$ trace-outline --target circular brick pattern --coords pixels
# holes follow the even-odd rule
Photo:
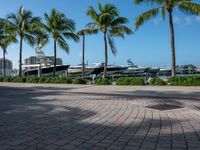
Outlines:
[[[111,150],[133,150],[137,149],[148,150],[152,150],[156,149],[161,150],[165,149],[168,150],[172,149],[177,150],[192,149],[196,150],[200,149],[200,114],[198,100],[189,99],[190,101],[182,99],[178,100],[175,98],[143,96],[124,95],[96,93],[87,93],[88,88],[92,91],[92,87],[86,88],[86,92],[75,92],[76,90],[84,87],[74,87],[64,88],[41,86],[33,86],[23,87],[21,84],[20,87],[14,86],[4,86],[0,87],[0,150],[9,149],[17,150],[18,149],[22,150],[33,149],[37,150],[44,149],[52,150],[55,149],[96,150],[102,150],[106,149]]]

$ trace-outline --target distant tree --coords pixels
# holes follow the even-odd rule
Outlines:
[[[54,65],[53,76],[55,76],[56,70],[56,66],[57,48],[57,44],[63,50],[68,53],[69,51],[69,46],[66,41],[65,39],[71,39],[77,42],[79,41],[79,37],[78,36],[75,32],[75,22],[72,20],[67,18],[63,13],[59,12],[54,9],[52,9],[50,15],[49,15],[46,13],[44,14],[46,22],[46,23],[44,26],[45,30],[49,33],[49,37],[52,37],[54,42]]]
[[[82,78],[84,78],[84,74],[85,64],[85,35],[88,35],[95,34],[99,31],[96,29],[83,29],[77,32],[79,33],[76,33],[80,36],[82,36]]]
[[[186,14],[193,15],[199,15],[200,13],[200,5],[194,2],[192,1],[194,0],[134,0],[135,4],[139,5],[143,3],[146,4],[150,4],[148,5],[155,7],[143,13],[138,17],[136,18],[135,25],[135,29],[138,30],[138,29],[144,22],[149,20],[155,17],[159,14],[159,11],[162,15],[163,19],[165,19],[166,13],[167,11],[169,16],[169,21],[171,36],[171,42],[172,60],[172,76],[176,76],[176,64],[175,45],[174,27],[173,22],[173,13],[176,8],[182,12]]]
[[[117,50],[114,43],[113,37],[119,37],[124,38],[125,34],[127,34],[129,35],[133,33],[131,29],[124,25],[128,22],[128,19],[123,17],[119,17],[119,11],[115,6],[111,4],[107,4],[103,5],[100,2],[98,5],[98,12],[91,6],[90,5],[87,11],[87,15],[94,21],[90,23],[87,26],[93,29],[97,29],[97,30],[102,32],[104,36],[105,57],[104,71],[103,76],[105,79],[107,72],[108,59],[107,42],[109,43],[109,44],[113,54],[115,55],[117,51]]]

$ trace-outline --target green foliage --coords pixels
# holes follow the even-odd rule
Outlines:
[[[100,2],[98,5],[98,11],[96,11],[94,7],[90,6],[89,6],[87,10],[87,14],[92,20],[92,22],[88,23],[87,26],[92,29],[94,30],[100,31],[104,33],[106,33],[106,35],[108,39],[108,43],[110,47],[113,54],[116,54],[117,50],[115,46],[114,37],[119,37],[123,38],[126,36],[124,35],[129,35],[133,34],[133,32],[130,28],[126,26],[126,23],[128,23],[128,19],[124,17],[120,17],[120,14],[118,9],[115,5],[109,4],[102,5]]]
[[[142,77],[122,77],[124,78],[119,78],[116,83],[116,85],[145,85],[144,78]]]
[[[158,85],[162,86],[168,84],[166,82],[159,78],[151,78],[149,84],[150,85]]]
[[[73,81],[71,78],[67,77],[61,77],[62,84],[63,83],[71,84]]]
[[[12,80],[12,82],[21,83],[25,83],[27,79],[28,78],[20,77],[14,77]]]
[[[99,78],[95,80],[95,84],[100,85],[107,85],[111,84],[110,80],[106,78]]]
[[[13,78],[11,77],[5,77],[4,80],[4,82],[12,82],[13,80]]]
[[[87,80],[81,78],[77,78],[73,80],[73,84],[87,84]]]
[[[75,32],[75,22],[72,20],[66,17],[65,14],[62,13],[54,9],[52,9],[50,14],[45,13],[44,15],[46,23],[44,26],[44,28],[49,34],[49,36],[52,36],[53,34],[53,37],[56,41],[57,42],[59,47],[63,50],[68,53],[69,51],[69,46],[65,39],[71,39],[75,41],[76,42],[78,42],[79,38],[74,32]]]
[[[4,77],[0,77],[0,82],[3,82],[4,81]]]
[[[172,77],[170,80],[170,84],[173,86],[200,86],[200,77],[199,75],[197,76],[180,76]]]
[[[36,77],[29,77],[28,79],[27,77],[27,82],[30,83],[38,83],[40,78]]]
[[[173,1],[165,0],[167,1],[161,0],[134,0],[135,4],[138,5],[142,4],[142,3],[146,4],[150,6],[154,6],[153,8],[143,13],[139,16],[136,19],[135,24],[135,28],[136,30],[147,21],[155,17],[159,14],[159,11],[162,15],[163,19],[164,19],[167,11],[172,11],[177,8],[178,8],[178,10],[186,14],[193,15],[199,15],[200,13],[200,5],[193,0],[171,0]]]
[[[38,83],[45,83],[45,82],[47,78],[45,77],[40,77]]]

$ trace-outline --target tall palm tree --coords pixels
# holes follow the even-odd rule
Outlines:
[[[77,34],[73,33],[75,32],[75,22],[72,20],[67,18],[63,13],[59,12],[54,9],[52,9],[50,15],[49,15],[46,13],[44,14],[46,22],[46,23],[44,26],[46,30],[49,34],[49,37],[52,37],[54,42],[54,65],[53,76],[55,76],[56,68],[57,44],[63,50],[68,53],[69,51],[69,46],[66,41],[65,38],[75,40],[73,41],[78,42],[79,38]]]
[[[41,23],[41,19],[38,17],[33,17],[32,11],[26,10],[21,6],[16,14],[12,13],[8,14],[6,18],[7,21],[6,26],[6,31],[7,33],[16,34],[19,38],[20,43],[19,58],[19,76],[22,76],[22,57],[23,41],[27,42],[29,45],[34,46],[35,42],[35,36],[38,32],[37,24],[39,24]]]
[[[95,29],[84,29],[77,32],[77,34],[81,36],[82,36],[82,78],[84,78],[84,74],[85,64],[85,35],[88,35],[95,34],[99,31]]]
[[[0,47],[3,51],[3,73],[5,78],[6,76],[6,59],[5,54],[6,56],[8,46],[13,43],[17,42],[16,36],[15,35],[7,34],[6,35],[5,28],[5,19],[0,19]]]
[[[186,14],[193,15],[199,15],[200,13],[200,4],[198,4],[194,2],[191,1],[193,0],[134,0],[135,4],[139,5],[140,4],[144,3],[145,4],[150,4],[151,6],[155,6],[155,7],[143,13],[138,17],[136,18],[135,25],[135,29],[138,30],[138,29],[144,22],[149,20],[155,17],[159,14],[159,11],[162,15],[163,19],[165,19],[166,13],[167,12],[169,16],[169,21],[171,36],[171,43],[172,61],[172,76],[176,76],[176,68],[175,41],[174,31],[173,18],[173,13],[176,8],[182,12]]]
[[[133,33],[131,29],[124,25],[128,22],[128,19],[123,17],[119,17],[119,10],[114,6],[116,5],[108,4],[102,5],[100,2],[98,5],[98,12],[91,6],[90,5],[87,11],[87,15],[94,21],[90,23],[87,26],[93,29],[96,29],[102,32],[104,36],[105,57],[104,67],[104,71],[103,75],[104,79],[106,77],[107,69],[108,58],[107,43],[108,42],[112,51],[113,54],[115,55],[117,51],[117,50],[114,43],[113,37],[119,37],[124,38],[125,34],[127,34],[129,35]]]

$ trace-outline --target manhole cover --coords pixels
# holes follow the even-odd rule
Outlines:
[[[146,106],[147,108],[154,109],[162,111],[176,109],[183,108],[183,107],[175,105],[165,104],[158,104],[160,105],[156,105]]]

